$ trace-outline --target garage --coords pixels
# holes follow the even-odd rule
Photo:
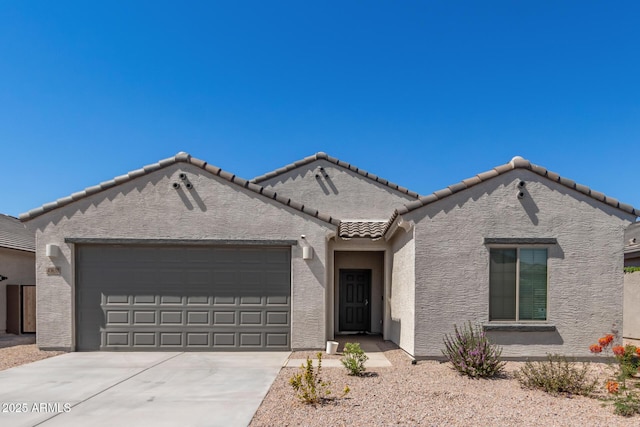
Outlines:
[[[83,351],[251,351],[268,350],[281,351],[290,349],[291,302],[291,247],[254,246],[136,245],[79,244],[76,247],[76,349]]]

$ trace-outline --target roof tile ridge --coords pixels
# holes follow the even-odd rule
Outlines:
[[[315,154],[304,158],[267,173],[257,176],[250,180],[251,182],[258,183],[275,177],[316,160],[324,160],[351,171],[397,191],[415,198],[421,197],[417,192],[412,191],[405,187],[387,180],[381,177],[371,173],[352,164],[331,156],[324,152],[318,152]]]
[[[533,164],[529,161],[519,156],[515,156],[509,163],[497,166],[490,170],[483,172],[437,191],[427,196],[420,196],[418,200],[407,203],[395,211],[402,215],[436,201],[458,192],[472,187],[500,175],[515,169],[526,169],[559,184],[579,192],[608,205],[624,211],[633,215],[640,216],[640,211],[636,209],[632,206],[621,202],[616,199],[594,190],[587,186],[578,183],[568,178],[564,177],[541,166]]]
[[[180,152],[174,156],[167,158],[103,182],[67,196],[45,204],[20,215],[18,219],[24,221],[31,219],[50,211],[64,206],[78,200],[108,189],[147,174],[179,162],[189,163],[225,180],[248,190],[262,195],[304,213],[308,214],[333,225],[339,225],[339,220],[309,207],[297,203],[290,199],[280,196],[276,192],[249,181],[200,159],[196,158],[185,152]]]

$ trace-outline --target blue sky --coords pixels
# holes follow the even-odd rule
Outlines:
[[[190,2],[142,1],[78,2],[62,1],[5,1],[0,4],[0,133],[3,181],[0,187],[0,212],[15,215],[182,151],[249,179],[321,150],[425,195],[503,163],[517,155],[640,208],[637,159],[640,136],[640,3],[633,1],[389,1],[268,1]]]

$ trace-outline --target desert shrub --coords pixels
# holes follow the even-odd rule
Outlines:
[[[532,362],[528,362],[514,374],[523,387],[540,389],[552,394],[567,393],[588,396],[595,390],[597,383],[597,379],[589,377],[589,363],[577,363],[559,355],[548,355],[546,361]]]
[[[640,414],[640,398],[632,393],[625,393],[621,394],[614,399],[614,413],[618,414],[618,415],[630,417],[636,414]]]
[[[505,363],[500,360],[502,349],[500,346],[490,343],[480,325],[472,326],[471,321],[460,330],[454,325],[455,334],[453,336],[445,335],[444,339],[445,349],[441,352],[459,373],[473,378],[490,377],[497,375],[503,371]]]
[[[364,365],[368,358],[365,353],[360,347],[360,343],[346,343],[343,352],[343,356],[341,359],[342,363],[348,371],[350,375],[355,376],[359,376],[363,375],[366,369]]]
[[[291,385],[295,392],[296,397],[306,404],[316,404],[324,401],[333,399],[331,390],[330,389],[331,383],[327,381],[322,380],[321,376],[322,362],[322,353],[317,353],[318,366],[314,369],[313,362],[308,356],[305,363],[300,367],[298,372],[293,375],[289,380],[289,384]],[[351,391],[346,385],[341,396],[342,398]]]
[[[289,381],[295,392],[298,399],[307,404],[316,404],[327,398],[331,395],[330,382],[323,381],[321,377],[321,369],[322,355],[319,351],[317,355],[318,361],[318,366],[314,369],[313,362],[308,356],[305,364],[301,366],[299,371],[292,376]]]

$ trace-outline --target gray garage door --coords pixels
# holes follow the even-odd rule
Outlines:
[[[290,248],[252,247],[220,247],[176,246],[167,247],[96,245],[78,245],[76,258],[77,348],[81,350],[161,350],[165,351],[224,350],[290,350]]]

